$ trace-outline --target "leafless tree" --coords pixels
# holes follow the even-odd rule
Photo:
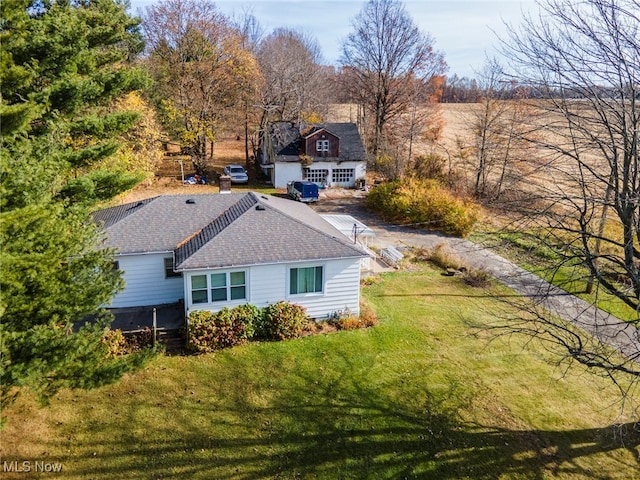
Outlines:
[[[517,188],[519,182],[526,181],[527,168],[526,162],[533,154],[531,124],[534,120],[536,110],[532,109],[525,97],[514,95],[515,88],[514,81],[506,79],[503,74],[503,68],[496,59],[488,59],[479,74],[478,106],[472,109],[467,119],[471,141],[469,162],[474,172],[473,191],[476,197],[494,201],[500,199],[505,187]]]
[[[269,35],[258,46],[257,57],[264,79],[264,85],[260,104],[271,108],[263,108],[265,119],[270,114],[269,121],[289,121],[300,122],[306,116],[319,113],[325,104],[322,94],[324,87],[322,71],[322,57],[320,48],[316,40],[305,34],[295,30],[279,28]]]
[[[444,125],[440,102],[441,88],[443,81],[443,77],[435,77],[428,80],[416,79],[406,85],[407,99],[407,107],[405,112],[389,120],[385,141],[386,156],[378,159],[377,170],[388,178],[397,179],[408,173],[414,173],[415,150],[414,145],[418,139],[427,145],[434,145],[441,135]]]
[[[327,84],[322,66],[322,57],[320,47],[315,39],[301,32],[289,29],[280,28],[275,30],[260,42],[256,51],[263,82],[255,105],[261,115],[258,132],[258,146],[270,143],[269,124],[284,121],[299,124],[305,122],[315,123],[322,120],[323,114],[327,105],[325,91]]]
[[[232,108],[238,105],[252,86],[251,79],[257,69],[253,55],[243,47],[243,38],[226,17],[218,11],[214,3],[207,0],[165,0],[146,8],[143,17],[144,34],[147,45],[149,67],[156,81],[156,93],[160,98],[166,121],[171,123],[180,136],[183,146],[190,154],[198,173],[206,173],[206,168],[213,155],[213,147],[221,121]]]
[[[478,101],[480,93],[476,79],[470,79],[466,77],[459,78],[456,73],[451,76],[447,76],[442,99],[443,103],[472,103]]]
[[[577,329],[545,311],[530,309],[531,320],[503,325],[507,330],[527,333],[561,347],[568,357],[611,376],[621,372],[640,380],[640,337],[637,328],[640,324],[640,179],[640,2],[636,0],[548,0],[541,2],[538,16],[526,15],[521,27],[511,27],[508,38],[504,40],[504,53],[508,55],[512,78],[532,87],[539,100],[531,105],[544,114],[532,141],[540,151],[548,154],[549,175],[539,189],[537,198],[530,201],[526,227],[528,232],[541,232],[538,238],[552,253],[548,256],[555,259],[550,277],[565,278],[573,271],[575,276],[565,285],[572,293],[591,276],[595,288],[588,301],[595,306],[608,294],[627,307],[617,309],[626,321],[587,314],[586,308],[575,310],[571,318]],[[624,353],[620,355],[609,348],[608,342]],[[616,337],[617,330],[626,339],[621,342]]]
[[[445,63],[442,55],[433,49],[434,40],[417,27],[401,2],[397,0],[370,0],[352,22],[353,30],[343,43],[341,62],[348,80],[348,87],[354,100],[371,113],[365,115],[372,120],[371,138],[368,142],[370,151],[376,160],[381,152],[385,136],[385,127],[390,120],[406,112],[415,96],[412,87],[416,79],[425,81],[445,71]]]

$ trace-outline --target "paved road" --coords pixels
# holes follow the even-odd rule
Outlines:
[[[391,246],[398,247],[404,245],[431,248],[443,243],[457,257],[463,260],[469,267],[485,271],[513,290],[532,299],[541,306],[580,327],[604,343],[610,345],[627,356],[633,362],[640,363],[640,331],[635,326],[623,321],[556,287],[510,262],[488,249],[463,239],[449,237],[441,234],[394,226],[385,223],[362,207],[361,198],[322,199],[314,208],[320,213],[331,213],[350,214],[368,226],[377,234],[373,244],[382,247]]]

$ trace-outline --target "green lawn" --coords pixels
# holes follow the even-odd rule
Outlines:
[[[343,479],[450,478],[633,478],[640,470],[638,437],[627,436],[623,447],[610,424],[629,420],[617,417],[616,392],[609,384],[580,370],[553,367],[548,354],[521,339],[489,341],[466,327],[466,320],[482,320],[487,311],[506,308],[482,291],[463,286],[459,279],[425,267],[415,271],[386,274],[380,283],[363,288],[363,294],[379,313],[380,325],[371,329],[320,335],[282,343],[251,344],[212,355],[156,358],[144,370],[111,387],[87,392],[64,391],[41,410],[25,395],[9,413],[10,421],[2,433],[2,461],[44,460],[63,463],[63,478],[121,479],[176,478],[227,479],[279,478]],[[57,478],[52,474],[43,474],[41,478]]]

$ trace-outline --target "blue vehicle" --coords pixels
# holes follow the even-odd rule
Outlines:
[[[290,197],[297,201],[308,203],[313,202],[317,202],[319,198],[319,191],[318,187],[315,183],[307,181],[295,181],[287,183],[287,192]]]

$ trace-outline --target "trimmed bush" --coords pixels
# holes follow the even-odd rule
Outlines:
[[[390,222],[411,225],[421,228],[437,230],[451,235],[463,237],[469,233],[478,218],[479,207],[471,202],[456,197],[434,180],[429,179],[423,180],[412,178],[408,178],[401,181],[396,181],[380,185],[369,192],[366,198],[367,206],[380,214],[383,219]]]
[[[226,307],[217,312],[201,311],[193,311],[189,316],[189,325],[187,335],[187,350],[198,353],[206,353],[242,344],[253,337],[255,329],[254,325],[260,316],[260,311],[256,306],[246,304],[230,309]]]
[[[214,313],[207,311],[194,311],[189,314],[186,346],[187,350],[197,353],[205,353],[212,352],[215,348],[215,344],[216,328],[213,319]]]
[[[264,308],[260,326],[257,330],[257,335],[261,338],[272,340],[283,340],[300,337],[302,334],[308,321],[305,308],[301,306],[287,302],[281,301]]]
[[[254,305],[249,304],[245,304],[236,307],[231,310],[232,315],[236,324],[242,324],[244,327],[244,331],[239,333],[243,339],[248,340],[254,337],[256,328],[260,321],[262,316],[262,311]]]

